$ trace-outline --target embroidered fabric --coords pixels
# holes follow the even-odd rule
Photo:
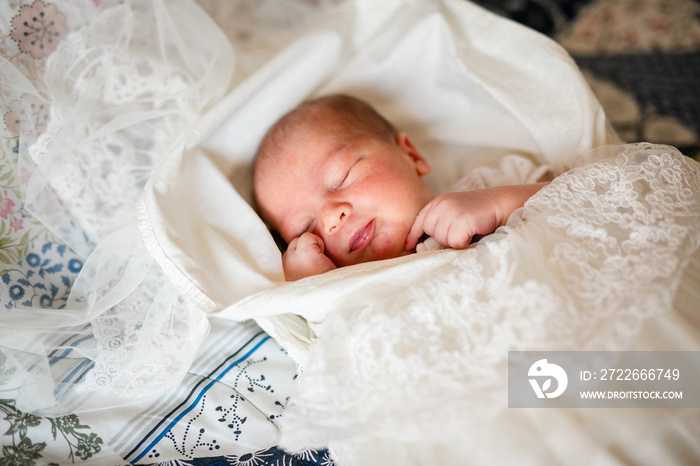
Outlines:
[[[598,148],[569,171],[554,179],[512,216],[507,225],[469,249],[424,254],[422,261],[437,266],[430,274],[400,272],[401,289],[391,294],[363,294],[362,300],[326,316],[284,419],[282,441],[288,447],[332,445],[339,464],[361,464],[389,454],[392,462],[421,465],[421,458],[440,458],[464,464],[481,461],[465,451],[492,451],[478,443],[499,438],[509,445],[510,454],[538,455],[538,449],[524,444],[533,427],[527,427],[528,414],[521,410],[507,410],[507,350],[623,350],[634,346],[649,349],[689,349],[674,346],[675,340],[665,342],[666,347],[640,338],[642,327],[658,316],[669,316],[683,271],[700,241],[700,165],[671,147],[639,144]],[[584,464],[600,451],[594,448],[579,459]],[[564,411],[554,417],[566,418]]]

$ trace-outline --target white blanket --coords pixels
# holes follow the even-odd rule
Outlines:
[[[170,279],[188,299],[209,312],[220,312],[233,319],[254,318],[287,347],[293,357],[302,363],[314,333],[298,315],[317,323],[332,308],[333,296],[314,306],[295,305],[293,288],[284,283],[279,252],[267,230],[246,201],[250,199],[249,162],[262,135],[278,117],[306,98],[333,92],[346,92],[368,100],[399,128],[406,131],[434,168],[427,182],[440,193],[473,167],[496,166],[505,155],[517,154],[561,172],[590,148],[617,140],[606,128],[604,113],[569,56],[556,44],[535,32],[498,17],[462,0],[424,1],[355,2],[331,11],[322,20],[240,84],[196,126],[194,137],[172,151],[150,179],[142,205],[139,226],[149,249]],[[257,306],[265,297],[256,298],[255,305],[235,304],[249,296],[266,292],[291,296],[275,306]],[[377,265],[338,274],[372,274]],[[230,174],[238,191],[230,186],[224,174]]]

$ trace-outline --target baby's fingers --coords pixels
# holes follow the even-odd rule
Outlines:
[[[299,239],[298,237],[293,239],[288,243],[285,254],[288,254],[293,253],[297,250]]]
[[[405,250],[410,251],[416,248],[418,242],[422,235],[426,233],[424,225],[424,221],[427,214],[430,209],[432,203],[428,203],[419,213],[414,222],[407,236]]]
[[[302,278],[327,272],[336,268],[332,261],[324,254],[325,246],[323,241],[320,237],[308,232],[291,241],[287,250],[283,256],[283,265],[286,281],[293,281]]]
[[[445,244],[438,240],[438,243],[451,248],[456,249],[463,249],[467,248],[470,244],[472,239],[471,235],[467,233],[467,228],[461,228],[460,229],[461,225],[452,224],[447,232],[444,237],[446,237]]]
[[[325,250],[325,245],[322,239],[318,236],[310,232],[305,232],[299,237],[295,239],[297,249],[307,249],[311,248],[319,253],[323,254]]]

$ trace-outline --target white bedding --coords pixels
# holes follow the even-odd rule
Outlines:
[[[682,445],[685,458],[700,458],[694,442],[700,434],[697,412],[630,411],[613,417],[601,410],[505,410],[504,358],[508,349],[700,349],[697,310],[697,257],[700,187],[698,167],[671,148],[650,145],[616,146],[591,153],[592,148],[621,142],[607,125],[604,113],[570,57],[551,40],[461,0],[361,0],[329,7],[307,27],[284,29],[251,48],[231,37],[245,37],[246,16],[233,22],[228,38],[198,6],[187,0],[71,4],[66,36],[48,57],[31,66],[5,58],[0,64],[3,103],[9,108],[41,109],[41,118],[22,126],[18,154],[27,209],[86,261],[62,310],[46,309],[34,303],[3,311],[2,345],[16,374],[5,389],[22,409],[51,416],[142,403],[174,389],[185,376],[209,330],[208,313],[239,321],[255,319],[304,369],[282,441],[289,447],[330,445],[339,464],[534,463],[560,463],[574,456],[583,463],[650,462],[671,457],[674,446]],[[293,283],[284,283],[280,250],[250,204],[250,162],[262,134],[279,116],[306,98],[343,91],[367,99],[409,136],[434,167],[428,182],[438,193],[476,167],[494,168],[515,155],[559,175],[500,231],[466,251],[438,251],[346,268]],[[94,364],[84,378],[65,378],[46,362],[51,351],[79,351],[60,342],[64,331],[86,338],[73,364]]]

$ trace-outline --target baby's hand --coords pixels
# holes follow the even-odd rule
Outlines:
[[[436,197],[420,211],[407,237],[406,249],[411,250],[415,248],[420,237],[425,233],[432,237],[442,246],[458,249],[467,248],[474,235],[487,235],[506,223],[511,214],[547,183],[505,186],[462,192],[447,193]]]
[[[310,276],[321,274],[336,268],[332,261],[324,254],[325,246],[323,240],[318,236],[309,232],[305,232],[299,237],[292,240],[283,256],[283,265],[286,281],[293,281]]]
[[[433,238],[442,246],[458,249],[464,249],[469,245],[473,236],[491,233],[500,225],[501,220],[498,216],[496,207],[488,194],[483,189],[474,191],[447,193],[436,197],[422,209],[415,220],[407,238],[406,249],[411,250],[415,248],[420,237],[425,233]]]

